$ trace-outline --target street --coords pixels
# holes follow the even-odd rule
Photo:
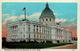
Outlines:
[[[67,45],[55,47],[50,47],[53,49],[77,49],[77,44],[69,44]]]

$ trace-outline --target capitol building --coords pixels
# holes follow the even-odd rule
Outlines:
[[[41,14],[39,18],[39,22],[32,21],[25,19],[19,20],[14,22],[8,23],[7,23],[6,27],[7,25],[7,34],[6,41],[9,42],[18,42],[22,41],[29,42],[29,41],[36,42],[34,41],[38,42],[43,42],[47,43],[45,42],[50,41],[54,43],[61,43],[65,42],[69,43],[72,42],[71,37],[71,32],[66,30],[62,27],[60,23],[56,23],[55,20],[56,18],[53,12],[49,7],[48,2],[47,4],[46,2],[45,7]]]

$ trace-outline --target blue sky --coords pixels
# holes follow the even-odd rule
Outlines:
[[[31,18],[27,18],[35,21],[36,21],[40,20],[38,19],[40,15],[40,14],[43,10],[45,8],[45,4],[47,3],[39,3],[41,2],[36,3],[30,2],[32,3],[28,2],[29,3],[23,2],[19,3],[15,2],[17,3],[12,2],[10,3],[2,3],[2,9],[3,21],[4,21],[9,18],[16,16],[17,16],[18,19],[19,17],[19,16],[23,15],[23,11],[22,10],[25,6],[26,8],[26,15],[30,17]],[[48,3],[50,8],[53,12],[54,13],[57,20],[60,20],[64,22],[62,23],[71,24],[71,23],[76,24],[77,22],[77,4],[75,3]],[[38,15],[38,13],[39,13],[39,14]],[[36,16],[36,14],[37,14],[37,15]],[[34,19],[33,20],[33,18],[34,18]]]

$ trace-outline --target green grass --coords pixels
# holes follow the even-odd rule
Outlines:
[[[34,42],[36,43],[30,42],[7,42],[3,45],[7,48],[28,48],[32,49],[30,48],[35,49],[39,49],[43,48],[54,47],[63,45],[70,44],[68,43],[58,43],[54,44],[49,42],[47,43],[40,43]]]

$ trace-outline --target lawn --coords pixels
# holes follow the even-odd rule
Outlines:
[[[6,47],[4,48],[13,48],[11,49],[16,48],[21,48],[34,49],[39,49],[51,47],[53,47],[65,45],[70,43],[56,43],[54,44],[49,42],[47,43],[43,43],[31,42],[6,42],[2,45],[5,47],[2,48]]]

